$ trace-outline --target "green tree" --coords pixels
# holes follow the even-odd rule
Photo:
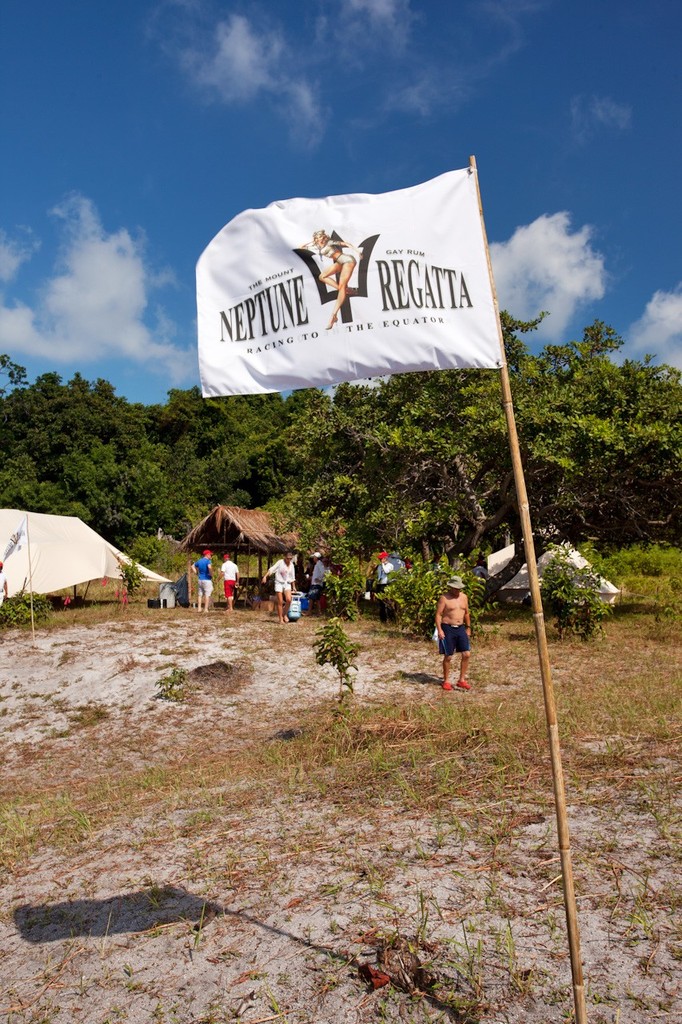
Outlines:
[[[291,510],[300,520],[323,513],[344,525],[349,542],[367,553],[381,544],[406,548],[420,545],[424,558],[468,556],[483,543],[497,544],[508,531],[517,545],[517,557],[507,570],[513,575],[523,559],[520,521],[497,371],[447,371],[394,376],[374,387],[340,385],[332,398],[322,397],[302,439],[303,473]],[[615,362],[612,357],[623,343],[611,328],[598,321],[585,329],[582,341],[543,349],[539,355],[531,355],[520,337],[538,324],[517,322],[505,315],[503,322],[522,455],[539,552],[551,541],[567,540],[575,544],[587,536],[605,544],[679,537],[682,475],[682,389],[679,370],[654,365],[651,360]]]
[[[25,368],[15,363],[5,354],[0,354],[0,381],[4,379],[8,382],[0,387],[0,397],[4,396],[9,388],[22,387],[26,385],[27,379]]]
[[[36,511],[78,516],[121,548],[140,534],[154,534],[158,527],[179,537],[216,503],[251,506],[282,495],[299,470],[295,446],[282,446],[281,436],[288,423],[304,409],[307,400],[284,400],[280,395],[204,400],[197,388],[171,391],[167,404],[147,407],[121,399],[106,380],[90,383],[77,373],[66,385],[56,373],[43,374],[27,385],[24,370],[5,357],[0,360],[0,384],[4,375],[11,386],[0,389],[0,446],[4,456],[0,472],[0,502],[6,506],[26,507]]]

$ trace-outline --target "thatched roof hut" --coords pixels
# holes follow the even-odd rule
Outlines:
[[[277,535],[266,512],[259,510],[249,510],[230,506],[218,505],[195,527],[186,536],[181,542],[180,550],[190,552],[208,548],[219,553],[226,551],[238,553],[278,554],[283,553],[295,546],[297,538],[294,534]]]

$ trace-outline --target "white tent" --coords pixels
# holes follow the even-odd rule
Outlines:
[[[498,600],[521,603],[530,595],[530,587],[527,566],[525,562],[519,572],[498,591],[495,596]],[[489,576],[493,577],[500,573],[514,557],[516,545],[512,544],[489,556],[487,561]],[[605,603],[613,604],[620,593],[619,589],[602,577],[598,577],[600,582],[600,597]],[[589,562],[577,551],[566,543],[564,546],[568,552],[570,561],[578,568],[589,566]],[[538,574],[541,580],[544,569],[553,558],[553,552],[549,549],[537,560]]]
[[[32,588],[35,593],[50,593],[96,579],[121,577],[119,562],[130,563],[131,559],[105,540],[77,517],[32,513],[14,509],[0,509],[0,562],[13,535],[17,533],[26,516],[28,525],[28,540],[30,544]],[[23,536],[21,542],[5,559],[4,570],[7,577],[9,597],[29,588],[29,546]],[[144,580],[161,583],[170,582],[165,578],[139,565]]]

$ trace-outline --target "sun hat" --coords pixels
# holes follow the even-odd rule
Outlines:
[[[457,589],[461,590],[464,589],[464,582],[460,576],[453,576],[447,583],[447,589]]]
[[[322,554],[318,551],[316,552],[314,552],[312,556],[314,558],[322,558]]]
[[[206,557],[210,557],[212,556],[212,552],[208,549],[206,549],[201,553]]]

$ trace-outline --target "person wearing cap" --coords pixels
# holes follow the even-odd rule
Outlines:
[[[467,679],[470,657],[470,642],[471,628],[469,604],[467,596],[464,592],[464,582],[460,576],[454,576],[447,582],[447,591],[439,599],[436,610],[435,620],[440,652],[443,656],[443,689],[449,691],[453,689],[450,679],[450,670],[453,656],[457,653],[461,653],[461,662],[459,678],[456,687],[467,691],[471,688]]]
[[[239,584],[239,572],[237,564],[231,560],[230,553],[225,553],[223,563],[220,567],[224,583],[224,592],[227,604],[227,612],[233,612],[234,596],[235,591]]]
[[[212,553],[209,549],[205,549],[202,554],[202,557],[196,561],[191,569],[198,578],[198,589],[197,608],[198,612],[202,612],[202,598],[204,603],[203,610],[207,613],[209,609],[209,603],[213,588],[211,559]]]
[[[275,579],[275,592],[277,600],[277,609],[279,624],[285,624],[289,622],[288,615],[292,597],[292,588],[295,584],[295,569],[292,552],[286,552],[285,556],[268,569],[262,579],[262,584],[265,584],[269,576],[274,575]]]
[[[386,551],[383,551],[378,554],[379,564],[376,571],[376,578],[375,591],[379,605],[380,620],[383,624],[395,617],[393,609],[381,595],[388,585],[390,580],[389,574],[394,571],[394,565]]]
[[[321,598],[324,587],[325,577],[330,570],[325,565],[321,552],[317,551],[312,556],[313,566],[308,594],[310,614],[319,614],[319,602]],[[315,613],[315,605],[318,604],[318,609]]]
[[[6,575],[3,569],[3,563],[4,562],[0,561],[0,607],[6,598],[8,598],[8,584]]]

